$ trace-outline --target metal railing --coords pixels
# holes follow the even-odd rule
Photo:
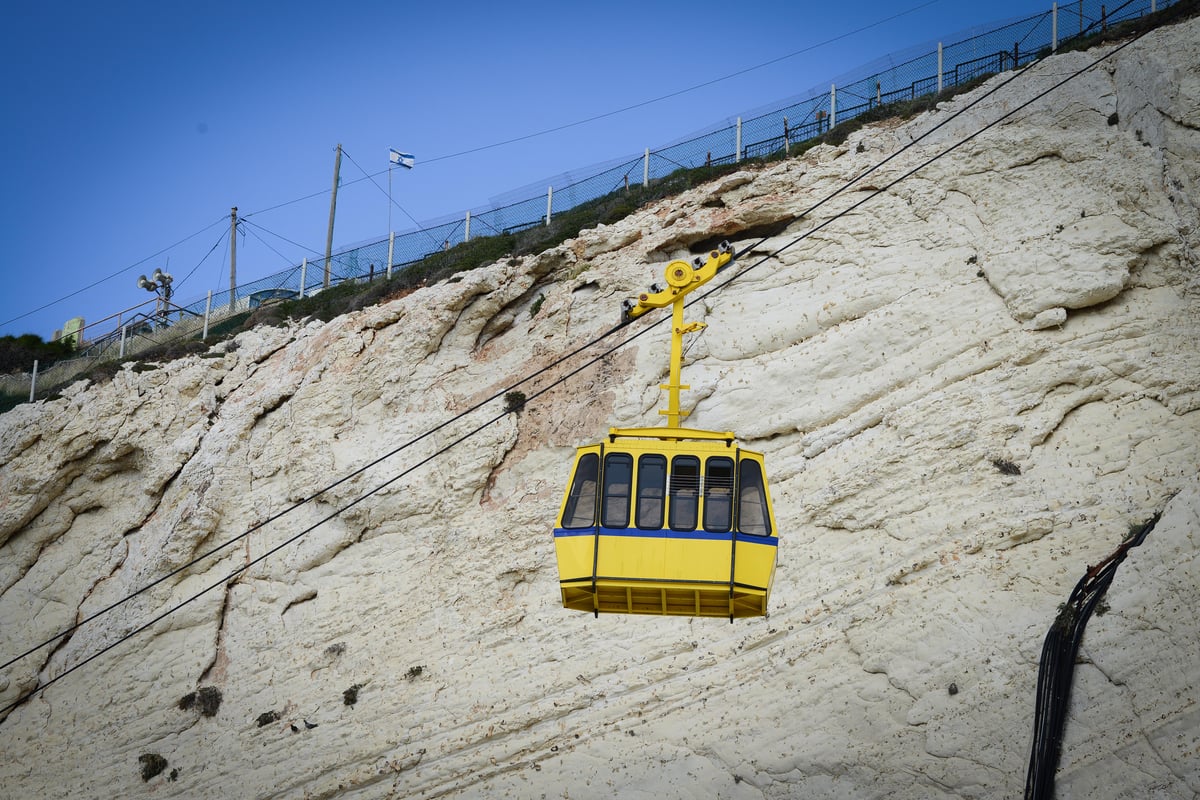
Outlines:
[[[470,210],[460,217],[437,222],[334,254],[330,261],[330,285],[391,274],[438,252],[476,238],[517,232],[550,223],[554,215],[636,184],[648,185],[682,169],[786,156],[792,148],[829,132],[833,126],[881,107],[934,95],[996,73],[1025,66],[1073,41],[1088,37],[1122,21],[1143,17],[1178,0],[1129,0],[1110,9],[1105,2],[1078,0],[948,45],[939,43],[936,49],[881,71],[822,90],[769,112],[698,134],[686,140],[586,170],[595,172],[578,180],[571,173],[545,182],[548,192],[509,203]],[[132,355],[174,338],[196,337],[222,321],[251,308],[260,296],[310,296],[324,288],[324,259],[304,263],[238,287],[235,294],[214,292],[159,319],[171,325],[130,330],[119,316],[116,328],[91,337],[80,350],[95,359]],[[37,385],[51,390],[87,370],[74,360],[54,365],[37,378]],[[31,392],[31,375],[0,377],[0,393]]]

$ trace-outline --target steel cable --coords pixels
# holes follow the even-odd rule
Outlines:
[[[82,626],[115,609],[295,510],[500,398],[572,359],[626,327],[623,322],[532,373],[328,485],[180,566],[0,665],[3,669],[71,634]],[[701,301],[879,195],[1070,81],[1103,62],[1144,36],[1143,31],[979,129],[917,165],[815,227],[733,274],[725,281],[696,296],[687,306]],[[189,604],[199,597],[243,573],[246,569],[369,497],[512,412],[505,411],[339,509],[271,550],[106,646],[99,651],[21,696],[0,710],[3,715],[72,672]],[[1023,74],[1019,72],[815,203],[795,218],[800,219],[822,206],[976,105]],[[526,401],[534,399],[670,319],[662,316],[531,395]],[[763,238],[737,252],[731,264],[741,255],[755,248],[770,237]]]

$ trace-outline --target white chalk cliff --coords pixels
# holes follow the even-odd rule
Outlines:
[[[147,591],[0,671],[0,706],[80,665],[0,720],[0,797],[317,798],[449,797],[1014,798],[1025,787],[1041,641],[1076,581],[1119,546],[1130,529],[1162,511],[1158,525],[1120,568],[1080,650],[1057,783],[1060,798],[1196,798],[1200,787],[1200,133],[1200,22],[1156,30],[1024,109],[1021,104],[1117,46],[1045,59],[958,117],[952,116],[1013,74],[1006,74],[917,118],[878,124],[789,160],[744,169],[535,256],[505,260],[336,320],[249,331],[207,353],[89,384],[0,416],[0,659],[6,661],[146,586]],[[616,323],[620,301],[660,279],[665,263],[726,238],[740,250],[771,225],[783,225],[736,262],[745,272],[688,312],[710,326],[688,342],[684,399],[696,427],[731,431],[766,456],[782,544],[769,617],[744,621],[582,614],[561,609],[551,532],[574,447],[600,438],[610,425],[658,425],[668,344],[662,325],[538,396],[583,359],[537,372]],[[339,480],[533,373],[526,409],[506,416],[501,398],[338,484]],[[172,571],[333,483],[328,491],[195,565]],[[809,214],[801,214],[852,178],[910,144],[898,157]],[[1014,109],[1014,113],[876,196],[876,191]],[[200,597],[91,661],[93,654],[197,593]]]

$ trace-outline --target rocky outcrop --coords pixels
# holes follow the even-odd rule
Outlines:
[[[1058,781],[1062,796],[1192,798],[1200,791],[1200,629],[1196,621],[1200,524],[1200,208],[1200,26],[1191,22],[1154,32],[1027,107],[1024,102],[1106,52],[1063,54],[993,81],[915,120],[877,125],[796,159],[744,170],[533,257],[510,259],[336,320],[249,331],[209,352],[71,391],[0,415],[0,656],[5,662],[91,619],[0,670],[0,705],[63,675],[0,720],[0,797],[258,797],[629,796],[993,798],[1018,796],[1025,783],[1041,639],[1076,581],[1157,511],[1163,518],[1121,568],[1083,643]],[[561,609],[550,533],[571,451],[615,426],[656,425],[667,352],[661,326],[570,375],[614,340],[560,359],[613,327],[621,300],[660,278],[665,263],[724,238],[744,253],[722,287],[688,312],[709,327],[690,341],[685,370],[692,425],[736,433],[767,456],[782,544],[769,618],[751,621],[581,615]],[[517,389],[529,398],[524,410],[506,414],[504,394]],[[834,191],[894,153],[900,153],[846,191]]]

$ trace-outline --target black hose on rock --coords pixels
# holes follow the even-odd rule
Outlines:
[[[1104,561],[1088,570],[1076,585],[1068,600],[1061,608],[1044,641],[1038,678],[1033,741],[1025,791],[1025,800],[1052,800],[1054,793],[1054,781],[1059,759],[1076,658],[1087,621],[1114,578],[1117,568],[1124,560],[1130,548],[1140,545],[1161,517],[1161,510],[1143,524],[1132,527],[1124,542]]]

